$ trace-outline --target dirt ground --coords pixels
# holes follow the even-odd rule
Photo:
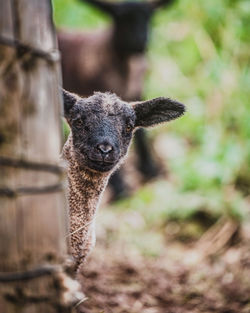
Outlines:
[[[232,244],[225,246],[217,253],[204,256],[204,250],[196,243],[186,244],[173,240],[166,245],[160,256],[154,257],[144,256],[128,249],[117,241],[112,245],[107,245],[104,238],[99,240],[94,251],[81,271],[79,278],[82,284],[87,300],[78,306],[79,312],[84,313],[194,313],[202,312],[207,313],[213,312],[222,313],[250,313],[250,262],[249,225],[241,230],[240,240]]]

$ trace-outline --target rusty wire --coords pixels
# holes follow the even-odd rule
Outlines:
[[[12,39],[1,36],[0,37],[0,44],[14,48],[23,54],[29,54],[35,57],[41,58],[45,60],[50,63],[55,63],[60,61],[60,53],[57,49],[53,49],[49,51],[45,51],[41,49],[33,47],[30,46],[24,43],[23,43],[16,39]]]
[[[0,282],[3,283],[18,281],[28,280],[32,279],[46,275],[50,275],[54,273],[59,271],[60,269],[58,266],[54,265],[45,265],[30,270],[17,272],[7,272],[9,273],[0,272]]]
[[[63,170],[62,167],[55,165],[50,164],[33,162],[25,160],[20,159],[20,160],[0,156],[0,166],[12,167],[17,168],[22,168],[28,170],[43,171],[58,175],[60,178],[63,174]],[[63,189],[63,184],[64,183],[60,182],[55,184],[47,186],[31,187],[20,187],[15,189],[7,187],[0,187],[0,196],[2,196],[10,198],[14,198],[21,195],[39,194],[59,192]]]
[[[30,161],[29,161],[22,159],[17,159],[6,157],[0,156],[0,166],[5,166],[10,167],[27,169],[32,170],[41,171],[50,172],[54,174],[60,175],[64,172],[62,167],[61,167],[57,165],[45,163],[41,163]]]

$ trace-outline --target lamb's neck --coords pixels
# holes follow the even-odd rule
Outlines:
[[[70,240],[71,252],[75,259],[77,267],[85,260],[95,244],[95,216],[102,193],[107,183],[109,175],[104,175],[86,170],[82,170],[78,167],[71,164],[68,169],[68,177],[69,189],[68,198],[70,214]]]
[[[108,181],[110,174],[108,173],[100,173],[91,171],[80,167],[74,155],[72,138],[70,134],[67,142],[65,144],[63,150],[63,157],[67,162],[68,190],[68,199],[70,219],[70,242],[71,252],[75,259],[77,266],[84,260],[91,250],[95,242],[95,231],[94,227],[95,217],[99,202],[103,191]]]
[[[99,203],[101,198],[102,193],[107,185],[109,174],[105,174],[101,173],[93,172],[87,169],[80,169],[76,164],[73,165],[71,164],[68,169],[69,196],[69,203],[71,214],[84,214],[84,218],[82,219],[82,223],[89,223],[91,219],[93,219]]]

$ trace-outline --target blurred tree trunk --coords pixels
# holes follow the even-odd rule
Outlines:
[[[49,0],[0,0],[0,183],[0,312],[6,313],[13,312],[33,313],[38,312],[71,312],[72,303],[79,300],[82,295],[78,290],[79,286],[64,273],[63,265],[67,251],[66,239],[67,225],[67,215],[64,196],[61,186],[62,174],[58,166],[61,147],[61,123],[60,118],[61,106],[58,88],[58,67],[55,38],[51,15],[51,5]]]

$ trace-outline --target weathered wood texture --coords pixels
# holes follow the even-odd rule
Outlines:
[[[67,252],[66,238],[67,228],[67,215],[63,191],[58,189],[62,176],[50,171],[24,168],[19,162],[18,166],[10,166],[10,159],[43,164],[58,165],[61,146],[61,123],[60,119],[61,105],[58,89],[58,62],[49,62],[35,53],[28,52],[29,49],[12,47],[7,44],[3,44],[3,40],[10,42],[17,40],[28,46],[50,52],[55,49],[56,44],[51,15],[51,4],[49,0],[0,0],[0,190],[0,273],[9,273],[29,270],[45,264],[62,264]],[[48,275],[24,282],[6,283],[0,283],[0,312],[30,312],[64,312],[59,290],[55,288],[54,277]],[[49,188],[51,192],[37,193],[37,189],[47,187],[52,185],[56,187]]]

